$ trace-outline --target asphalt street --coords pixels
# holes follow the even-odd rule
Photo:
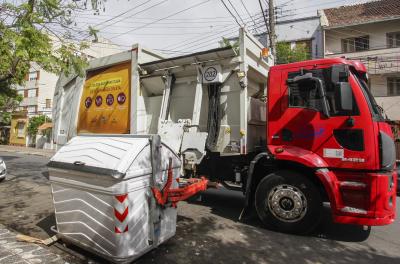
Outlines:
[[[243,204],[243,197],[240,193],[224,190],[210,190],[202,195],[202,201],[178,203],[178,214],[177,235],[167,242],[139,259],[136,263],[322,263],[327,264],[356,263],[400,263],[400,224],[398,220],[392,225],[380,227],[374,227],[370,230],[365,230],[361,227],[355,226],[333,224],[329,216],[329,208],[325,209],[324,221],[313,235],[305,236],[297,236],[273,232],[263,228],[260,222],[254,217],[241,223],[237,220]],[[45,165],[49,159],[45,157],[0,151],[0,155],[6,162],[9,174],[7,180],[0,184],[0,223],[12,230],[40,238],[47,238],[52,234],[50,227],[55,224],[48,174]],[[51,251],[62,256],[68,263],[108,263],[103,260],[73,246],[68,246],[65,250],[61,242],[50,247]]]

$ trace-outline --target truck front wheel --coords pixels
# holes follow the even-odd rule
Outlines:
[[[277,231],[289,233],[304,234],[311,232],[317,225],[320,219],[322,207],[322,200],[318,188],[311,181],[301,174],[293,171],[284,170],[271,173],[263,178],[258,185],[255,194],[255,206],[258,215],[262,222],[268,227]]]

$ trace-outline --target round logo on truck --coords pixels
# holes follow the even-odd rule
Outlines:
[[[120,93],[119,93],[117,97],[117,101],[120,105],[124,104],[124,103],[126,100],[126,95],[122,92]]]
[[[106,98],[106,102],[108,106],[111,106],[113,104],[114,100],[114,96],[112,94],[108,94]]]
[[[210,67],[206,69],[203,75],[204,75],[204,79],[207,81],[212,81],[216,78],[218,73],[217,69],[213,67]]]
[[[97,106],[101,106],[102,104],[102,97],[101,96],[97,96],[95,100],[96,107]]]
[[[85,100],[85,107],[88,108],[92,105],[92,98],[91,97],[87,97]]]

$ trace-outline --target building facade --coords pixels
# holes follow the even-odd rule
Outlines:
[[[370,89],[377,102],[384,110],[389,119],[396,121],[400,120],[400,1],[396,0],[382,0],[365,3],[322,10],[320,10],[321,25],[323,29],[323,47],[325,57],[343,57],[360,60],[367,66],[369,74],[370,84]]]
[[[322,58],[324,55],[322,47],[323,46],[322,29],[320,25],[320,20],[319,16],[313,16],[309,17],[306,17],[288,20],[277,21],[275,29],[276,35],[276,41],[279,43],[286,43],[290,45],[290,48],[294,49],[298,45],[303,45],[309,55],[309,59]],[[264,32],[260,34],[255,34],[255,36],[265,47],[269,47],[268,33]]]

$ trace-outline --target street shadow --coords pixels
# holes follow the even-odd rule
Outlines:
[[[331,240],[346,242],[361,242],[366,240],[369,238],[371,231],[371,227],[368,227],[365,231],[363,227],[364,226],[346,224],[342,224],[334,223],[331,215],[331,211],[330,207],[325,206],[323,212],[321,222],[320,224],[312,235],[321,238],[325,238]]]
[[[41,172],[42,176],[48,180],[49,180],[49,172],[47,169]]]
[[[223,189],[213,190],[211,189],[201,194],[201,198],[196,201],[191,201],[190,203],[209,207],[212,214],[231,220],[235,222],[239,222],[239,217],[244,205],[244,197],[240,192]],[[314,232],[306,236],[316,237],[345,242],[360,242],[365,241],[369,237],[371,229],[364,230],[362,226],[355,225],[339,224],[333,222],[331,215],[331,211],[330,207],[325,205],[322,212],[321,222]],[[242,222],[247,225],[258,228],[267,229],[259,219],[257,215],[254,209]]]
[[[51,230],[52,227],[56,227],[56,224],[55,213],[51,213],[51,214],[46,216],[36,223],[36,225],[49,235],[50,237],[56,234],[56,233]]]
[[[135,263],[222,263],[301,263],[325,263],[336,264],[359,263],[398,263],[399,259],[394,257],[381,255],[373,248],[367,245],[360,247],[349,247],[339,242],[333,241],[328,242],[321,238],[296,236],[274,232],[264,229],[259,229],[247,225],[223,226],[215,217],[202,217],[200,221],[185,217],[179,217],[176,236],[152,251],[138,259]]]

